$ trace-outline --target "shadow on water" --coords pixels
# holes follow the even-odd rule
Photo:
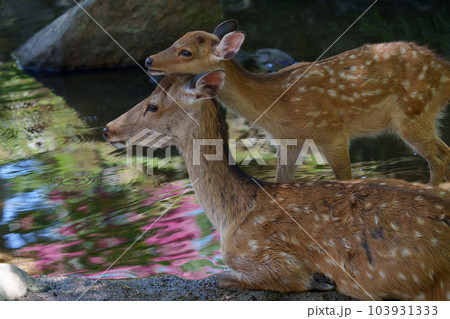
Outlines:
[[[225,269],[220,253],[218,234],[213,229],[191,191],[181,195],[189,186],[184,164],[177,155],[172,162],[148,176],[126,165],[124,152],[116,150],[102,141],[100,130],[106,123],[120,115],[150,94],[154,87],[142,70],[135,68],[63,74],[34,74],[30,77],[9,62],[0,66],[0,262],[12,262],[36,274],[82,274],[95,279],[110,266],[106,278],[132,278],[164,273],[175,274],[188,278],[201,278]],[[304,2],[255,1],[255,6],[244,12],[228,13],[241,21],[241,27],[248,35],[244,49],[251,51],[265,47],[277,47],[286,51],[299,60],[313,60],[360,14],[363,1],[335,1],[331,8],[324,1]],[[335,54],[365,43],[403,39],[427,43],[443,55],[450,56],[448,11],[442,10],[446,2],[432,0],[433,6],[415,0],[407,12],[408,5],[382,2],[345,36],[329,54]],[[351,155],[354,176],[359,178],[384,177],[426,182],[428,178],[428,169],[425,161],[409,149],[404,143],[393,137],[382,137],[375,139],[360,139],[352,142]],[[263,155],[269,166],[255,166],[254,161],[243,169],[260,178],[270,180],[274,178],[276,161],[273,148],[266,147]],[[231,138],[264,136],[262,132],[248,128],[248,123],[228,113]],[[297,170],[296,179],[332,179],[331,169],[308,163]],[[17,32],[19,16],[11,13],[13,2],[3,0],[0,5],[9,9],[9,22]],[[450,145],[450,117],[446,116],[442,123],[443,140]],[[36,1],[50,6],[47,17],[51,19],[60,9],[51,6],[52,1]],[[0,41],[7,42],[9,49],[20,44],[1,34]],[[111,265],[137,238],[135,245],[116,263]],[[244,159],[243,149],[238,149],[238,160]],[[32,19],[33,29],[40,23]]]
[[[155,87],[154,83],[142,69],[137,68],[126,68],[110,70],[99,70],[76,73],[56,74],[33,74],[34,77],[46,87],[51,88],[54,93],[64,98],[67,104],[75,109],[80,115],[83,121],[92,127],[102,127],[110,121],[114,119],[126,111],[151,94]]]

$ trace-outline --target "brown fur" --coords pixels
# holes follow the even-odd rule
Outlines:
[[[449,256],[450,240],[448,228],[450,207],[450,192],[440,188],[391,180],[330,181],[283,183],[271,183],[254,180],[236,166],[228,164],[227,148],[221,161],[208,161],[202,156],[200,165],[193,165],[193,139],[221,139],[227,147],[227,134],[225,123],[221,121],[217,104],[210,100],[195,100],[185,85],[192,79],[193,75],[169,75],[160,83],[200,125],[193,121],[160,89],[122,116],[108,124],[110,143],[121,142],[137,133],[140,128],[146,128],[174,137],[170,142],[179,148],[184,158],[199,201],[212,224],[220,233],[224,260],[233,270],[220,275],[217,282],[221,287],[272,290],[283,292],[303,291],[320,286],[314,276],[322,273],[341,292],[360,299],[441,300],[450,299],[450,260]],[[159,112],[143,114],[147,103],[159,105]],[[202,154],[216,153],[213,147],[203,147]]]
[[[275,139],[297,139],[297,147],[289,147],[288,165],[278,165],[276,181],[292,181],[296,167],[295,162],[305,139],[313,139],[326,158],[338,179],[352,179],[348,148],[350,139],[363,136],[372,136],[385,132],[394,132],[428,161],[431,174],[430,181],[432,185],[440,185],[445,177],[450,181],[450,149],[436,134],[435,122],[439,111],[444,109],[450,97],[450,64],[425,47],[420,47],[413,43],[397,42],[366,45],[314,63],[299,63],[272,74],[255,74],[247,71],[234,60],[223,60],[216,57],[219,40],[215,35],[202,31],[194,31],[186,34],[167,49],[150,57],[154,61],[150,72],[169,73],[183,72],[196,74],[221,68],[227,72],[227,78],[224,88],[218,97],[219,101],[250,121],[265,129]],[[192,56],[187,58],[177,54],[182,50],[192,51]],[[286,93],[260,118],[262,113],[289,88]],[[196,40],[200,35],[205,41],[200,43]]]

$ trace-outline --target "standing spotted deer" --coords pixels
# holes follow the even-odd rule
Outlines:
[[[427,160],[430,168],[432,185],[439,185],[445,179],[450,182],[450,149],[436,134],[435,122],[439,112],[444,109],[450,97],[450,64],[426,48],[411,43],[399,42],[366,45],[314,63],[299,63],[271,74],[255,74],[247,71],[237,62],[231,58],[237,53],[245,38],[245,34],[237,30],[237,20],[229,20],[219,25],[213,34],[201,31],[189,32],[167,49],[148,58],[145,63],[151,74],[186,73],[196,74],[221,68],[227,72],[225,87],[218,96],[218,100],[245,118],[266,130],[274,139],[297,139],[297,146],[288,146],[287,165],[280,165],[280,153],[275,181],[292,181],[296,167],[295,163],[305,139],[313,139],[329,163],[338,180],[352,179],[348,148],[350,140],[357,137],[376,135],[385,132],[395,133]]]
[[[163,146],[174,145],[178,147],[184,159],[198,199],[210,221],[220,234],[223,258],[232,270],[218,275],[219,287],[271,290],[283,292],[303,291],[308,289],[329,290],[335,288],[341,292],[360,299],[442,300],[450,299],[450,255],[450,234],[448,230],[450,203],[450,193],[440,188],[391,180],[326,181],[285,183],[271,183],[253,179],[237,166],[228,163],[228,134],[217,103],[213,99],[223,87],[225,72],[213,71],[202,75],[175,74],[165,77],[153,94],[105,127],[104,136],[112,144],[118,146],[145,129],[173,137]],[[198,165],[194,165],[194,144],[195,139],[213,139],[222,141],[224,151],[220,160],[207,160],[206,155],[219,153],[215,146],[207,145],[202,148]]]

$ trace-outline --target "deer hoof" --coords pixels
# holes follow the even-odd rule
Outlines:
[[[327,291],[334,290],[335,288],[335,282],[330,278],[329,278],[323,274],[319,273],[314,273],[310,285],[310,290],[323,291]]]

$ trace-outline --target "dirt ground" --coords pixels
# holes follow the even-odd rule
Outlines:
[[[193,300],[239,300],[244,301],[263,300],[288,301],[292,300],[303,301],[344,301],[353,299],[334,291],[326,292],[308,292],[284,294],[276,292],[244,290],[224,290],[217,287],[215,276],[200,280],[188,280],[172,275],[164,275],[145,278],[125,280],[95,280],[77,276],[66,277],[62,276],[43,278],[38,279],[44,281],[49,287],[48,291],[40,293],[28,293],[23,297],[19,299],[23,301],[62,300],[72,301],[77,300],[95,301],[116,300],[136,301],[145,300],[152,301]]]

